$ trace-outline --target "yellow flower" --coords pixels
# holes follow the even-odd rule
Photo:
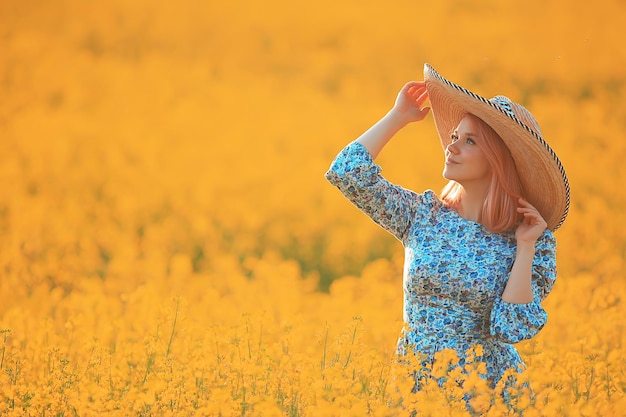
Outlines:
[[[522,415],[619,415],[626,407],[622,319],[626,315],[625,260],[626,237],[623,184],[626,143],[614,134],[626,130],[626,107],[622,102],[626,53],[617,34],[626,19],[626,9],[614,0],[599,7],[569,7],[566,20],[550,18],[562,12],[560,3],[530,0],[520,13],[515,2],[491,1],[455,15],[446,2],[433,2],[419,30],[439,35],[419,46],[424,56],[432,56],[476,92],[500,91],[528,103],[569,174],[573,198],[567,223],[557,231],[559,279],[543,304],[550,318],[538,336],[515,345],[528,368],[522,375],[511,369],[497,386],[488,408],[483,345],[468,348],[463,369],[453,351],[437,353],[431,379],[424,379],[420,393],[411,393],[424,356],[407,347],[407,356],[393,356],[402,323],[403,246],[357,211],[321,178],[335,154],[389,99],[388,86],[370,88],[380,79],[405,79],[407,67],[419,71],[413,55],[395,52],[414,49],[415,20],[396,11],[413,3],[406,0],[386,8],[364,1],[358,12],[328,0],[314,2],[295,21],[292,4],[284,0],[240,6],[239,2],[86,2],[66,0],[61,10],[55,2],[11,2],[11,7],[0,7],[3,32],[0,74],[0,233],[0,412],[7,415],[96,414],[192,415],[397,416],[419,407],[421,415],[468,415],[462,393],[471,394],[470,406],[487,416],[507,415],[502,392],[508,388]],[[404,141],[385,149],[380,161],[390,176],[418,191],[440,182],[440,148],[427,141]],[[460,32],[468,44],[518,29],[528,10],[543,10],[515,48],[502,48],[501,42],[480,43],[483,60],[441,53]],[[414,126],[422,136],[433,136],[429,123]],[[442,20],[456,31],[441,31]],[[380,48],[392,38],[396,48]]]

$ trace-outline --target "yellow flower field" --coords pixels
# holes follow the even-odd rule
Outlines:
[[[374,1],[204,0],[156,1],[0,0],[0,416],[401,416],[418,407],[421,416],[517,415],[532,416],[626,416],[626,288],[625,139],[626,49],[622,47],[626,5],[618,0],[600,2],[487,1],[447,0],[422,4],[410,0]],[[405,81],[421,78],[423,63],[430,62],[442,75],[488,97],[503,93],[531,108],[565,166],[572,185],[572,205],[567,223],[557,232],[559,278],[545,305],[550,317],[546,328],[533,340],[517,345],[529,368],[520,381],[530,381],[534,397],[522,386],[514,393],[517,409],[509,410],[480,384],[477,362],[461,386],[432,387],[413,395],[406,365],[397,362],[393,352],[402,323],[402,247],[352,206],[322,177],[337,152],[385,113]],[[407,127],[379,157],[387,178],[414,190],[441,189],[441,150],[430,115],[425,122]],[[442,351],[436,372],[443,376],[455,358]],[[464,405],[463,393],[472,394],[473,415]]]

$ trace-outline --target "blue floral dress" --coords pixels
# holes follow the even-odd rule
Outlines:
[[[485,377],[494,386],[508,368],[522,370],[524,365],[513,344],[532,337],[539,332],[546,322],[548,316],[540,303],[552,289],[556,276],[555,239],[549,229],[537,240],[532,270],[532,285],[534,300],[526,304],[507,303],[501,299],[516,253],[515,233],[491,233],[480,224],[464,219],[455,210],[445,207],[432,190],[419,194],[391,183],[381,176],[381,168],[375,164],[366,148],[358,142],[352,142],[338,154],[325,177],[363,212],[402,242],[405,252],[403,281],[404,299],[403,319],[406,324],[398,343],[398,354],[404,354],[407,346],[433,360],[435,352],[448,348],[455,350],[463,363],[464,354],[473,344],[483,345],[483,357],[487,370]]]

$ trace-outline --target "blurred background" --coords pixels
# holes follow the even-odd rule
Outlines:
[[[592,273],[595,279],[620,280],[626,248],[626,228],[621,227],[626,194],[623,190],[625,146],[619,135],[626,126],[626,109],[623,103],[626,50],[620,47],[626,10],[624,1],[610,0],[599,5],[586,2],[476,2],[461,0],[426,2],[325,1],[312,3],[286,0],[254,1],[108,1],[93,3],[70,0],[17,2],[0,0],[0,92],[0,176],[4,189],[0,202],[3,266],[12,266],[18,256],[27,256],[33,266],[44,257],[69,262],[81,273],[147,258],[155,269],[167,269],[173,255],[188,256],[196,271],[208,268],[212,258],[226,252],[241,258],[271,249],[320,274],[320,287],[325,289],[334,278],[358,271],[368,259],[398,255],[398,244],[353,209],[323,180],[323,173],[338,150],[372,124],[389,109],[399,88],[408,80],[421,79],[423,64],[429,62],[444,76],[486,97],[502,93],[527,106],[537,116],[545,137],[560,156],[572,183],[572,214],[558,234],[562,275]],[[441,189],[441,154],[431,116],[424,123],[406,128],[379,159],[387,178],[416,190]],[[99,267],[84,259],[94,255]]]
[[[375,363],[387,370],[401,324],[402,246],[348,203],[322,176],[339,150],[387,112],[404,82],[422,79],[423,63],[431,63],[443,76],[485,97],[503,94],[529,108],[566,169],[572,187],[570,216],[557,232],[559,279],[545,305],[551,319],[535,341],[519,344],[541,384],[534,385],[554,409],[584,408],[586,415],[610,415],[617,398],[624,402],[623,362],[626,235],[625,203],[626,53],[624,46],[625,1],[392,1],[200,0],[158,1],[0,0],[0,387],[0,408],[63,412],[71,408],[86,413],[111,410],[179,410],[217,410],[227,404],[244,416],[247,396],[258,395],[262,404],[270,386],[280,412],[299,411],[330,393],[325,369],[334,339],[338,357],[347,358],[344,368],[348,409],[357,400],[354,375],[372,374],[370,380],[385,384]],[[442,189],[443,154],[431,116],[403,130],[377,159],[388,179],[416,191]],[[265,381],[265,392],[241,391],[245,373],[248,381]],[[349,334],[341,336],[344,324],[357,315],[363,320],[348,325]],[[248,340],[248,355],[241,356],[240,340]]]

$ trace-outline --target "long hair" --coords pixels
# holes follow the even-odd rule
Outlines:
[[[491,232],[498,233],[513,230],[521,216],[517,213],[518,199],[523,196],[523,189],[512,157],[509,150],[497,133],[481,119],[472,114],[468,114],[476,119],[478,123],[478,132],[484,140],[478,143],[491,166],[491,182],[483,206],[479,221]],[[462,195],[462,185],[452,180],[442,189],[441,198],[446,206],[458,209]]]

